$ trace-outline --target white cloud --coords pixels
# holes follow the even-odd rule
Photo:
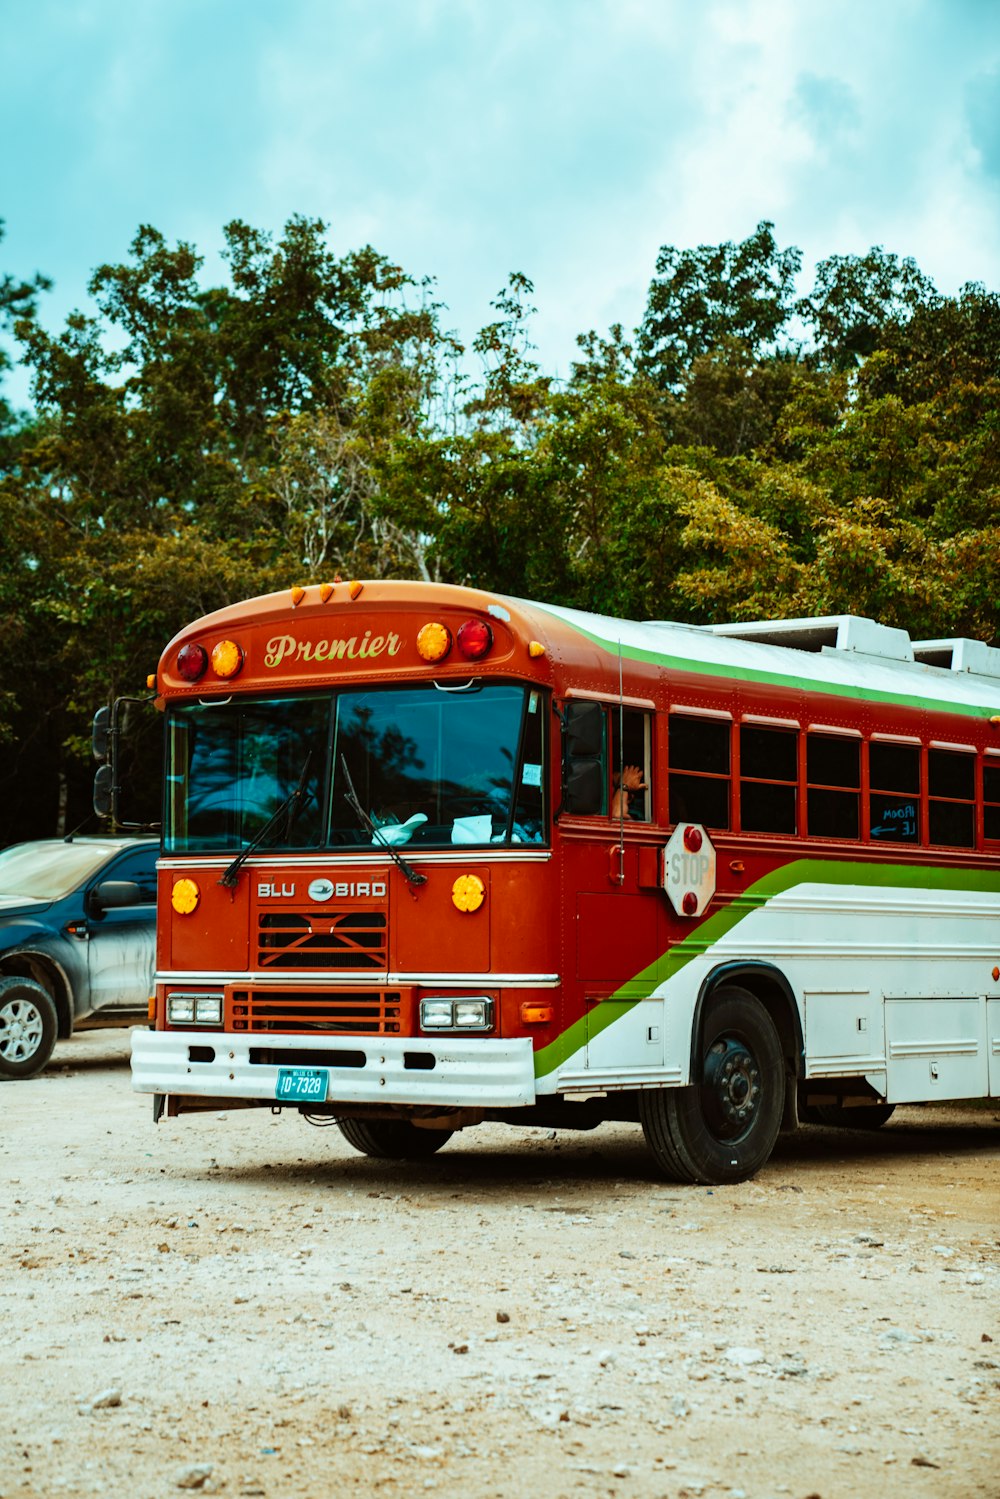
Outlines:
[[[263,0],[145,0],[66,5],[65,0],[38,0],[6,28],[10,66],[0,104],[8,140],[31,139],[31,150],[7,156],[5,264],[14,272],[48,271],[58,278],[57,321],[77,302],[94,264],[122,258],[141,219],[196,243],[216,277],[222,224],[235,215],[276,233],[295,211],[328,220],[338,251],[369,242],[416,274],[434,273],[460,332],[470,340],[510,269],[522,270],[536,281],[536,339],[543,365],[567,370],[577,332],[640,320],[658,247],[743,239],[761,218],[773,219],[779,245],[799,244],[808,265],[832,253],[861,253],[874,243],[914,258],[947,291],[974,277],[1000,286],[1000,150],[989,110],[1000,68],[1000,5],[961,0],[843,0],[834,8],[802,0],[383,0],[285,0],[280,9]]]

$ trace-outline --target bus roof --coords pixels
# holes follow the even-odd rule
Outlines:
[[[191,623],[174,638],[161,657],[159,685],[185,690],[168,669],[174,653],[185,643],[241,628],[293,628],[292,621],[328,631],[351,629],[348,612],[360,621],[371,611],[386,622],[394,608],[414,619],[438,610],[477,613],[495,621],[526,644],[533,637],[544,645],[551,660],[570,667],[586,642],[612,658],[639,661],[666,672],[814,691],[844,698],[895,703],[991,717],[1000,713],[1000,651],[975,640],[912,641],[906,631],[853,615],[701,626],[665,621],[631,621],[456,585],[387,580],[307,586],[235,603]]]
[[[1000,651],[975,640],[913,642],[905,631],[886,627],[859,616],[829,616],[821,618],[698,626],[666,621],[632,622],[550,605],[533,605],[567,623],[613,654],[652,662],[665,669],[787,686],[794,685],[854,698],[901,701],[964,712],[1000,713]]]

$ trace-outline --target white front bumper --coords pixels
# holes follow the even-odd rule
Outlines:
[[[302,1053],[317,1052],[315,1066],[329,1070],[328,1102],[417,1105],[436,1104],[458,1107],[516,1107],[535,1102],[533,1050],[530,1038],[504,1040],[455,1037],[429,1038],[236,1034],[200,1030],[162,1032],[132,1031],[132,1086],[136,1092],[275,1101],[279,1065],[306,1065]],[[329,1057],[338,1053],[364,1057],[363,1065],[335,1065]],[[214,1050],[213,1061],[191,1061],[190,1048]],[[266,1051],[276,1060],[266,1063],[251,1060],[251,1053]],[[281,1064],[282,1052],[298,1053],[295,1063]],[[413,1059],[433,1058],[433,1067],[413,1065]]]

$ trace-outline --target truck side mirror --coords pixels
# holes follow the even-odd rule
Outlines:
[[[138,884],[127,880],[107,880],[98,884],[91,893],[92,902],[97,910],[105,910],[137,905],[143,903],[142,893]]]

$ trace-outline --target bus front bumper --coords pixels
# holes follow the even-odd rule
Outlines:
[[[328,1077],[326,1097],[315,1102],[503,1108],[535,1103],[533,1050],[530,1038],[402,1037],[274,1035],[209,1032],[136,1030],[132,1032],[132,1090],[144,1093],[284,1102],[278,1095],[279,1071],[290,1067],[321,1069]]]

